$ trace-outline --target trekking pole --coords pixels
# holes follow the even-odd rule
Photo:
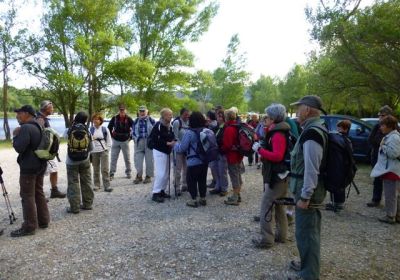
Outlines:
[[[352,185],[356,191],[357,194],[360,195],[360,192],[357,186],[353,180],[350,184],[347,195],[347,199],[349,196],[350,192]]]
[[[282,197],[284,198],[275,199],[265,214],[264,219],[267,222],[271,222],[272,218],[272,214],[269,219],[268,216],[271,211],[272,213],[272,209],[274,205],[290,205],[295,206],[296,204],[295,200],[293,198],[289,197]],[[309,208],[314,209],[321,209],[323,206],[323,204],[309,204]]]
[[[8,195],[8,193],[5,186],[4,181],[2,177],[3,171],[1,167],[0,168],[0,182],[2,189],[3,193],[3,197],[4,197],[7,210],[9,219],[10,220],[10,224],[13,224],[16,219],[15,215],[12,208]]]

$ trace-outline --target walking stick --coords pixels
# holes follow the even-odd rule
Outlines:
[[[0,183],[2,188],[3,196],[4,197],[7,210],[9,219],[10,220],[10,224],[13,224],[16,219],[15,215],[12,208],[8,195],[8,193],[4,184],[4,181],[2,177],[3,171],[1,167],[0,168]]]

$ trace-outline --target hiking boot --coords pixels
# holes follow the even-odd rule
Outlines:
[[[223,197],[227,195],[229,193],[226,191],[221,191],[219,194],[219,196]]]
[[[114,178],[114,174],[110,174],[109,176],[109,180],[112,181]]]
[[[400,216],[396,216],[395,220],[396,220],[397,223],[400,223]]]
[[[67,207],[66,210],[67,213],[79,214],[80,211],[78,210],[72,209],[71,207]]]
[[[241,201],[241,196],[242,195],[238,194],[238,199],[236,200],[240,203],[242,200]]]
[[[131,179],[132,178],[131,174],[127,174],[126,177],[127,179]]]
[[[260,216],[255,216],[257,215],[253,216],[253,221],[256,222],[260,222]]]
[[[107,188],[105,188],[104,191],[107,192],[112,192],[113,190],[113,188],[109,187]]]
[[[253,164],[254,163],[249,163],[248,166],[252,166]]]
[[[222,193],[220,192],[222,191],[215,189],[213,189],[209,191],[209,194],[213,195],[218,194]]]
[[[44,229],[48,228],[48,224],[39,224],[39,226],[38,224],[39,228]]]
[[[187,192],[188,191],[188,187],[186,186],[182,186],[181,188],[181,192]]]
[[[50,198],[65,198],[66,196],[66,194],[59,191],[57,187],[52,187],[51,190]]]
[[[160,193],[163,198],[168,198],[168,199],[172,197],[168,194],[164,192],[166,191],[162,190]]]
[[[381,222],[391,224],[395,224],[396,222],[395,218],[393,217],[387,216],[387,215],[385,216],[377,219]]]
[[[198,207],[198,203],[196,199],[191,200],[187,201],[186,205],[190,207],[196,208]]]
[[[290,214],[286,214],[287,216],[288,226],[289,226],[293,225],[295,221],[294,220],[294,216]]]
[[[4,229],[0,229],[0,236],[3,235],[4,231]]]
[[[273,247],[273,244],[265,243],[267,242],[262,242],[261,240],[253,238],[252,241],[252,242],[255,247],[255,248],[262,249],[268,249]]]
[[[83,210],[92,210],[92,206],[88,206],[80,205],[80,209]]]
[[[146,176],[143,182],[143,184],[151,183],[151,177],[150,176]]]
[[[261,164],[259,162],[257,165],[257,169],[260,169],[261,168]]]
[[[366,203],[367,207],[379,207],[380,206],[380,202],[370,201],[372,202],[368,202],[367,205]]]
[[[22,228],[15,230],[10,233],[10,236],[13,237],[20,237],[24,236],[33,235],[35,234],[35,230],[29,231],[26,230]]]
[[[238,196],[237,194],[233,194],[230,196],[225,200],[224,201],[225,204],[229,205],[233,205],[237,206],[239,205]]]
[[[143,181],[142,177],[137,176],[133,182],[134,184],[138,184],[142,182]]]
[[[95,187],[94,186],[93,191],[99,191],[100,189],[100,187]]]
[[[206,199],[204,198],[200,198],[199,200],[199,204],[202,206],[206,206],[207,204]]]
[[[164,197],[160,194],[162,193],[153,193],[152,200],[158,203],[163,203],[164,201]]]
[[[298,261],[292,260],[289,265],[290,269],[294,270],[295,271],[300,271],[301,269],[301,263]]]

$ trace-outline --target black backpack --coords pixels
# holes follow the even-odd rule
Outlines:
[[[345,136],[339,133],[335,132],[329,132],[328,135],[328,140],[327,155],[326,160],[325,171],[322,173],[324,177],[324,183],[325,189],[332,193],[336,193],[342,191],[351,184],[355,176],[357,170],[354,159],[352,153],[352,148],[350,140]]]
[[[336,193],[341,192],[353,182],[357,169],[352,153],[352,148],[351,141],[345,136],[337,132],[327,132],[318,127],[315,127],[318,132],[321,133],[327,134],[327,144],[324,151],[325,162],[323,162],[320,172],[323,179],[325,189],[332,193]]]
[[[81,161],[87,159],[89,155],[89,148],[91,141],[91,136],[88,130],[86,125],[79,123],[74,123],[68,131],[68,146],[67,151],[69,158],[73,161]]]

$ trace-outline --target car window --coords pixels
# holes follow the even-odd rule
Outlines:
[[[349,133],[349,136],[357,136],[367,134],[367,136],[370,132],[370,130],[369,128],[358,123],[352,122]]]

